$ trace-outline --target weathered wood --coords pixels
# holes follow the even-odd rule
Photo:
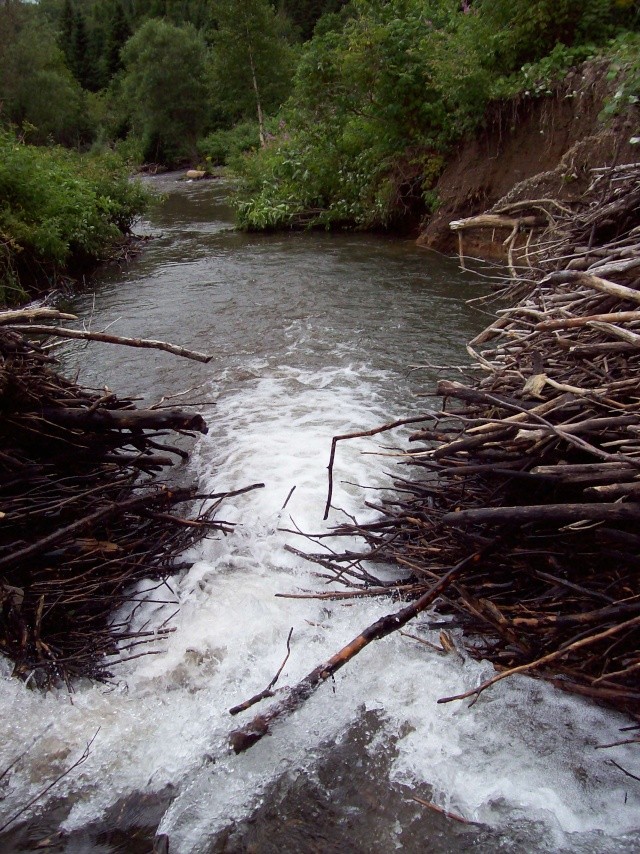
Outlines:
[[[493,228],[526,229],[544,227],[547,223],[547,218],[533,215],[520,217],[511,217],[506,215],[492,214],[482,214],[460,220],[451,221],[449,224],[450,229],[454,231],[460,231],[478,228]]]
[[[640,349],[640,334],[632,332],[632,331],[621,327],[616,324],[592,321],[588,324],[595,329],[613,337],[618,338],[637,349]]]
[[[315,668],[296,685],[286,691],[286,695],[263,714],[257,716],[248,724],[230,733],[230,743],[235,753],[244,752],[269,733],[272,724],[295,711],[314,693],[318,686],[331,677],[371,642],[385,637],[400,628],[427,608],[454,580],[466,567],[480,560],[481,551],[469,556],[447,572],[424,593],[419,599],[397,612],[383,617],[368,627],[348,644],[324,663]]]
[[[470,524],[526,524],[532,522],[541,522],[562,525],[577,521],[637,522],[640,518],[640,503],[604,503],[600,504],[558,504],[506,507],[489,507],[468,509],[445,514],[442,518],[442,524],[460,527]]]
[[[552,320],[547,320],[537,323],[535,327],[536,331],[548,331],[564,329],[573,329],[585,326],[595,321],[609,323],[619,323],[636,322],[640,321],[640,311],[624,311],[590,315]]]
[[[179,431],[195,431],[204,434],[208,433],[206,423],[201,415],[187,412],[179,409],[145,410],[124,409],[120,410],[111,409],[43,408],[36,416],[52,423],[79,430],[136,430],[149,429],[153,430],[168,429]]]
[[[587,487],[584,491],[585,497],[594,498],[600,500],[605,499],[615,499],[627,497],[636,499],[640,497],[640,481],[635,480],[631,482],[627,482],[608,484]]]
[[[616,283],[588,273],[577,271],[564,270],[549,275],[540,282],[540,286],[569,282],[576,283],[622,300],[640,304],[640,291]]]
[[[143,579],[161,579],[190,565],[182,556],[195,542],[212,531],[231,533],[233,525],[213,517],[226,494],[199,496],[196,487],[167,488],[154,479],[171,461],[170,453],[188,458],[188,451],[158,440],[170,430],[188,433],[207,431],[201,415],[175,408],[136,411],[131,400],[119,400],[112,392],[84,390],[52,369],[55,362],[38,343],[16,331],[14,312],[9,325],[0,323],[0,387],[4,385],[0,423],[0,593],[0,650],[14,662],[14,673],[41,687],[69,683],[75,677],[109,678],[118,659],[115,655],[120,640],[137,646],[141,633],[115,623],[111,616],[128,602]],[[20,321],[43,316],[21,312]],[[193,519],[187,508],[198,500]]]
[[[77,315],[62,312],[56,309],[48,308],[25,308],[23,309],[0,311],[0,325],[4,326],[8,325],[21,324],[36,320],[77,320]]]
[[[210,362],[213,356],[159,340],[134,338],[112,335],[107,333],[32,324],[25,325],[19,324],[11,324],[10,328],[21,333],[93,341],[137,348],[155,349],[165,351],[175,355],[205,363]]]

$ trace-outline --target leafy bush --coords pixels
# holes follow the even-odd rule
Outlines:
[[[207,67],[207,49],[203,36],[191,25],[179,27],[158,19],[148,19],[127,42],[121,54],[125,69],[122,84],[122,103],[136,134],[142,138],[145,159],[170,164],[176,164],[195,154],[195,142],[204,127],[207,95],[206,81]]]
[[[602,117],[606,119],[625,110],[630,106],[640,102],[640,33],[627,32],[612,41],[607,52],[611,60],[609,75],[610,80],[618,82],[614,94],[605,106]]]
[[[255,151],[259,148],[259,130],[256,122],[246,121],[237,124],[232,129],[221,129],[211,133],[198,141],[197,146],[199,157],[209,166],[224,166],[246,152]]]
[[[15,289],[47,286],[60,274],[77,265],[88,265],[102,258],[107,248],[125,232],[145,206],[147,196],[139,184],[129,180],[122,161],[115,155],[81,155],[58,147],[43,149],[19,143],[11,133],[1,132],[0,138],[0,285],[4,291],[0,296],[4,301],[15,301],[23,295]]]
[[[83,92],[66,65],[63,53],[56,44],[56,34],[47,21],[39,19],[37,4],[19,3],[0,3],[0,122],[17,126],[34,143],[45,144],[51,141],[69,145],[84,143],[91,139],[94,129],[85,111]]]
[[[390,0],[386,3],[354,0],[344,16],[325,19],[305,48],[298,68],[292,97],[283,112],[284,128],[277,140],[239,164],[241,180],[238,213],[240,224],[248,228],[275,227],[290,225],[352,225],[369,228],[389,227],[407,206],[406,194],[423,185],[425,194],[432,187],[424,184],[439,153],[482,115],[489,81],[476,55],[455,40],[456,25],[461,17],[453,0]]]
[[[497,99],[514,97],[520,94],[530,97],[542,97],[552,94],[566,76],[570,69],[597,55],[597,49],[593,44],[581,45],[571,48],[558,43],[549,54],[537,62],[524,64],[518,71],[513,74],[499,77],[494,80],[490,89],[491,97]]]
[[[570,67],[597,53],[600,46],[621,26],[634,18],[628,0],[475,0],[463,3],[458,0],[351,0],[340,14],[319,19],[312,39],[303,46],[290,99],[281,114],[286,126],[276,141],[238,163],[240,179],[237,207],[240,224],[247,228],[284,227],[302,225],[354,225],[360,227],[387,227],[400,221],[406,210],[415,210],[416,193],[422,193],[423,212],[438,205],[432,190],[444,157],[461,138],[477,129],[489,100],[521,94],[532,96],[548,94],[561,81]],[[619,90],[618,101],[627,104],[637,96],[637,41],[629,41],[627,48],[620,47],[617,67],[624,67],[628,82]]]

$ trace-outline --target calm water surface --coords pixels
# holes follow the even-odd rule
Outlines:
[[[285,550],[287,542],[304,549],[305,541],[281,529],[321,530],[331,436],[365,429],[418,412],[437,375],[427,364],[465,363],[464,343],[485,325],[487,319],[464,303],[486,287],[480,279],[459,272],[455,263],[396,239],[319,233],[258,236],[233,232],[224,183],[184,183],[171,175],[149,181],[167,197],[139,227],[154,239],[126,270],[110,270],[72,306],[87,326],[123,335],[164,339],[214,356],[207,366],[154,351],[75,343],[65,349],[62,363],[84,383],[151,401],[190,389],[211,430],[198,441],[184,477],[198,478],[204,488],[219,492],[262,480],[267,488],[227,502],[222,516],[238,524],[235,536],[203,542],[189,554],[194,566],[159,593],[141,586],[137,625],[171,625],[177,630],[148,656],[120,665],[110,686],[78,685],[72,704],[65,692],[40,696],[4,674],[0,682],[0,707],[6,730],[0,750],[0,770],[24,752],[0,793],[0,814],[11,816],[74,762],[95,734],[90,757],[37,801],[32,819],[0,838],[2,851],[26,850],[48,837],[51,851],[150,852],[155,831],[169,835],[171,852],[381,852],[538,851],[619,852],[640,848],[640,786],[609,763],[610,758],[637,772],[638,756],[627,747],[599,751],[596,745],[619,740],[624,720],[528,679],[505,681],[473,705],[436,705],[437,698],[467,689],[485,678],[492,668],[461,656],[442,656],[407,638],[392,636],[364,651],[268,738],[240,757],[229,753],[228,732],[239,724],[227,709],[267,686],[283,660],[288,632],[293,627],[291,654],[279,683],[290,685],[393,607],[388,601],[347,603],[277,598],[274,594],[326,588],[316,569]],[[357,485],[383,486],[394,463],[392,446],[401,436],[344,442],[337,456],[334,523],[348,514],[369,515],[363,504],[372,495]],[[438,631],[425,616],[411,627],[412,632],[437,642]],[[466,818],[466,825],[426,809],[415,796]]]

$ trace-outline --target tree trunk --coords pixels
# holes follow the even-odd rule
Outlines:
[[[257,114],[259,133],[259,138],[261,147],[265,147],[265,137],[264,120],[259,89],[253,56],[253,51],[249,42],[248,50],[250,67],[253,87],[256,100]]]

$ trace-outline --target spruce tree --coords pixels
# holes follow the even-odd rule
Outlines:
[[[105,60],[106,72],[109,79],[116,75],[123,67],[120,53],[125,43],[131,35],[131,31],[122,3],[117,0],[114,7],[113,14],[106,40]]]
[[[86,24],[84,16],[80,10],[76,8],[73,18],[73,26],[71,46],[71,69],[76,79],[83,88],[90,88],[90,77],[91,73],[89,55],[89,42]]]

